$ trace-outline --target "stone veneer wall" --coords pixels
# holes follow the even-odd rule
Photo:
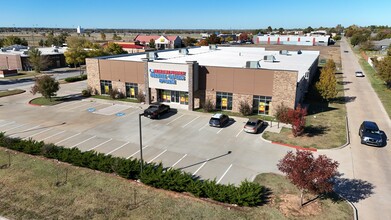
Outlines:
[[[205,100],[204,104],[207,100],[210,100],[213,104],[215,107],[216,103],[216,93],[215,91],[207,90],[205,92]]]
[[[126,96],[126,89],[125,84],[124,82],[116,81],[112,81],[112,89],[115,90],[116,90],[122,93]]]
[[[275,110],[280,104],[284,103],[284,105],[290,108],[295,108],[296,91],[297,79],[297,74],[299,73],[292,71],[274,71],[273,88],[272,103],[271,114],[273,115],[275,114]]]
[[[232,111],[235,112],[239,112],[240,102],[243,101],[247,101],[251,108],[252,108],[253,102],[253,95],[239,94],[233,94],[232,105]]]
[[[204,105],[205,101],[205,91],[203,90],[199,90],[195,92],[194,93],[194,109],[198,109],[202,107]]]
[[[99,59],[87,58],[86,61],[87,80],[87,85],[92,88],[92,91],[93,95],[102,93],[101,92],[100,89],[100,84],[99,65]]]
[[[156,88],[152,88],[150,89],[151,97],[151,103],[156,102],[157,102],[157,101],[159,97],[157,95],[157,89]]]

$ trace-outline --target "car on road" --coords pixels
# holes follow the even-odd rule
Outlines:
[[[221,128],[227,125],[228,124],[230,119],[229,118],[227,115],[219,113],[215,114],[214,114],[209,121],[209,125],[213,127],[219,127]]]
[[[376,146],[383,146],[385,143],[383,139],[384,135],[385,136],[384,132],[379,130],[379,128],[375,122],[369,121],[364,121],[361,125],[359,129],[359,135],[361,139],[361,144],[371,145]]]
[[[253,118],[250,118],[246,123],[244,127],[244,131],[248,133],[252,133],[254,134],[258,133],[259,129],[264,125],[264,122],[262,120]]]
[[[364,75],[362,71],[356,71],[355,74],[356,77],[364,77]]]
[[[155,105],[151,105],[146,109],[144,111],[144,116],[152,119],[156,119],[161,117],[161,115],[162,115],[169,112],[170,110],[170,106],[163,104],[158,104],[160,105],[153,104]]]
[[[345,50],[344,49],[344,53],[349,53],[349,51]]]

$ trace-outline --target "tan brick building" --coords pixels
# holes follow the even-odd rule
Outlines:
[[[237,112],[241,102],[247,102],[252,108],[254,114],[273,115],[276,107],[282,103],[286,106],[293,108],[302,101],[310,83],[317,70],[319,51],[267,51],[263,48],[243,47],[211,47],[199,47],[195,48],[122,55],[87,59],[88,85],[100,94],[107,94],[110,90],[115,89],[125,94],[130,98],[136,98],[139,93],[145,94],[146,103],[159,102],[168,104],[174,108],[181,108],[191,110],[202,107],[205,101],[209,100],[215,105],[216,109]]]

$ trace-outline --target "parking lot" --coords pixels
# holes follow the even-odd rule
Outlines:
[[[200,113],[183,110],[173,110],[158,120],[141,117],[142,126],[143,158],[146,162],[162,163],[166,167],[173,167],[198,176],[204,179],[216,179],[217,182],[225,184],[229,183],[238,184],[245,179],[251,180],[259,173],[272,171],[277,172],[276,164],[289,149],[262,141],[260,134],[249,134],[242,131],[247,118],[232,118],[229,124],[224,128],[215,128],[208,125],[211,114]],[[139,131],[139,114],[148,106],[130,103],[116,103],[93,99],[83,99],[70,101],[49,107],[38,107],[19,102],[2,106],[0,113],[0,130],[10,136],[43,141],[70,148],[76,147],[84,151],[93,150],[115,156],[127,158],[140,158]],[[8,108],[13,109],[13,114],[6,113]]]

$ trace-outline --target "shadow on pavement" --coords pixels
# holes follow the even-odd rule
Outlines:
[[[343,178],[339,177],[337,177],[333,180],[334,184],[334,191],[343,198],[351,202],[356,203],[369,197],[373,194],[374,185],[364,180],[356,179],[351,179]]]
[[[184,169],[198,165],[202,164],[206,162],[214,160],[228,155],[232,153],[232,151],[228,151],[227,153],[211,158],[203,161],[198,162],[193,164],[178,168],[179,169],[181,170]]]

